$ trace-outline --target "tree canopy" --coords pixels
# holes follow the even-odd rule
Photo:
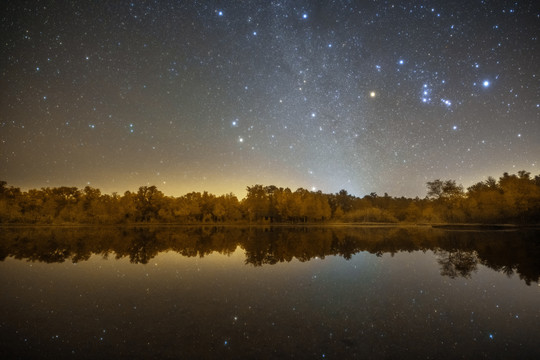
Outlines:
[[[61,223],[105,224],[148,223],[222,223],[226,222],[269,223],[369,222],[456,223],[538,223],[540,219],[540,175],[532,177],[529,172],[520,171],[516,174],[505,173],[497,180],[492,176],[469,187],[465,190],[453,180],[436,179],[426,183],[427,195],[424,199],[384,196],[372,193],[361,198],[351,195],[345,190],[330,194],[298,188],[295,192],[288,188],[259,185],[248,186],[245,198],[240,200],[232,193],[218,196],[205,192],[192,192],[179,197],[166,196],[155,186],[141,186],[137,192],[126,191],[123,195],[113,194],[104,194],[98,189],[87,186],[82,190],[75,187],[50,187],[25,191],[0,181],[0,223],[56,224]]]

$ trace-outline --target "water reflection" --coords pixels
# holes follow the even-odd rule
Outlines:
[[[48,263],[70,261],[74,263],[87,260],[95,253],[107,258],[113,256],[117,259],[128,257],[132,263],[146,264],[161,252],[173,251],[186,257],[203,257],[215,252],[229,256],[239,247],[245,251],[245,264],[255,266],[271,265],[296,259],[303,262],[336,254],[348,260],[355,254],[364,251],[380,256],[385,253],[394,254],[399,252],[432,251],[436,254],[441,275],[453,278],[460,277],[469,278],[477,269],[480,264],[509,275],[516,273],[527,285],[540,280],[540,245],[537,240],[539,233],[534,230],[506,231],[450,231],[422,227],[400,228],[309,227],[299,228],[242,228],[238,227],[208,228],[195,227],[89,228],[80,227],[68,228],[29,227],[25,228],[6,228],[1,237],[0,250],[0,261],[10,257]]]

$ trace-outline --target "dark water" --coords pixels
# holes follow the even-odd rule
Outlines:
[[[3,228],[0,237],[0,353],[2,358],[258,358],[424,358],[428,359],[451,358],[540,358],[540,233],[536,231],[450,231],[427,228],[273,228],[269,229],[168,227],[131,229],[101,228]]]

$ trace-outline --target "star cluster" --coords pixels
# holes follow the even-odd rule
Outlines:
[[[373,192],[410,196],[425,196],[425,180],[448,177],[467,185],[485,178],[523,169],[536,173],[540,156],[540,101],[539,60],[540,6],[534,1],[484,1],[449,3],[444,1],[386,2],[232,1],[154,1],[77,1],[52,3],[44,1],[6,1],[2,3],[0,77],[0,178],[15,186],[32,187],[90,184],[106,192],[132,190],[141,185],[154,184],[167,194],[178,195],[191,191],[231,192],[244,197],[246,186],[258,183],[336,192],[343,188],[358,196]]]

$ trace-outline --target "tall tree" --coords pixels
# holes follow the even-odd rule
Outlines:
[[[137,212],[137,219],[140,221],[149,221],[154,220],[158,218],[158,213],[160,209],[162,200],[164,196],[162,192],[158,190],[156,186],[141,186],[138,191],[135,198],[135,204]]]
[[[268,215],[269,205],[269,199],[266,192],[264,187],[261,185],[255,185],[247,188],[247,195],[243,203],[250,221],[254,220],[258,220]]]

